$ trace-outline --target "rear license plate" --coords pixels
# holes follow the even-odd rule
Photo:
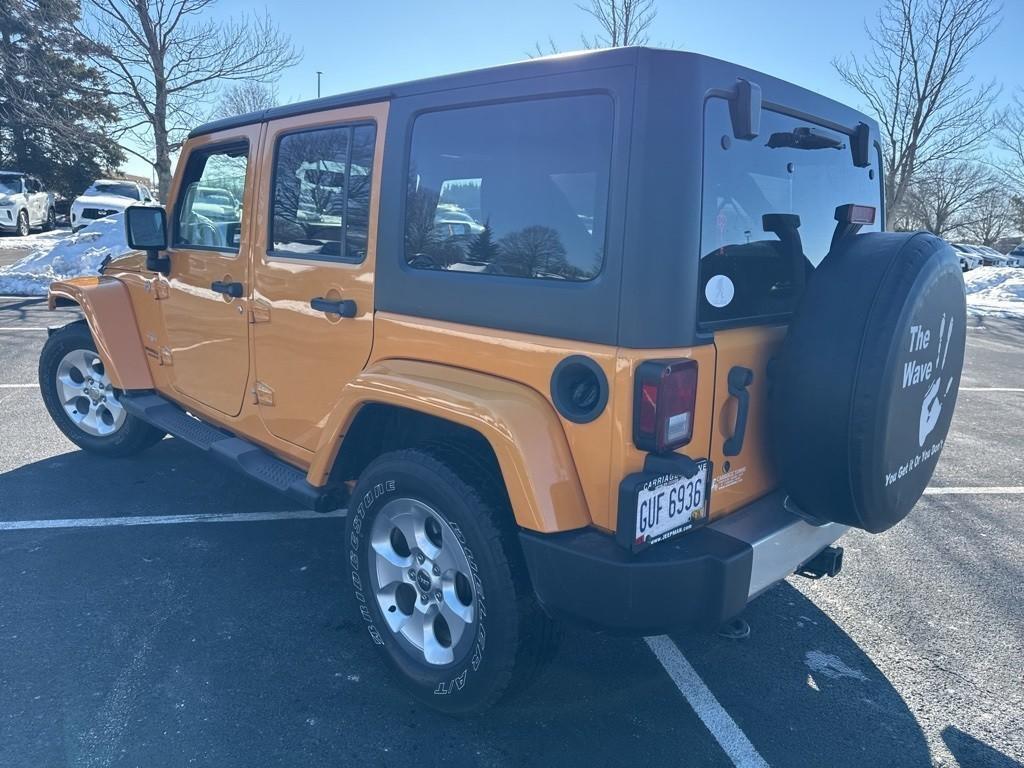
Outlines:
[[[635,512],[635,526],[634,549],[639,549],[683,532],[706,520],[708,472],[708,460],[699,460],[697,473],[689,478],[678,475],[664,475],[649,481],[637,488]]]

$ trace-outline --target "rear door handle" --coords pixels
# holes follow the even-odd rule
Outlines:
[[[312,309],[325,313],[338,315],[344,318],[352,318],[356,316],[357,310],[356,302],[352,300],[332,300],[321,297],[317,297],[310,300],[310,305]]]
[[[243,283],[237,282],[213,281],[210,286],[211,290],[233,298],[241,298],[243,294]]]
[[[742,451],[749,410],[750,395],[747,389],[753,379],[753,370],[740,366],[733,366],[729,372],[727,382],[729,395],[737,399],[738,405],[736,423],[733,435],[724,441],[723,452],[724,456],[736,456]]]

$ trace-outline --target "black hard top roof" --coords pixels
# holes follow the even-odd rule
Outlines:
[[[783,85],[782,81],[765,74],[699,54],[681,51],[669,51],[644,47],[624,47],[554,55],[497,66],[346,93],[276,107],[206,123],[194,129],[188,136],[193,137],[279,118],[289,117],[331,109],[390,100],[403,97],[524,79],[623,66],[634,66],[646,55],[656,54],[658,58],[669,57],[697,68],[734,72],[739,76],[747,77],[751,75]],[[846,112],[849,108],[813,93],[815,103],[829,102]],[[810,96],[813,92],[785,83],[786,88]]]

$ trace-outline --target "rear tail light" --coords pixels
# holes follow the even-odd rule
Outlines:
[[[696,402],[697,364],[695,360],[648,361],[643,363],[636,370],[633,436],[635,445],[642,450],[659,453],[670,452],[688,443],[692,437]]]

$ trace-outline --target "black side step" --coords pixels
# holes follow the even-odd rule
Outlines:
[[[157,394],[122,395],[121,402],[129,413],[200,449],[269,487],[287,495],[307,508],[322,512],[341,507],[345,501],[343,488],[317,487],[310,485],[301,470],[273,456],[263,448],[191,416],[177,405]]]

